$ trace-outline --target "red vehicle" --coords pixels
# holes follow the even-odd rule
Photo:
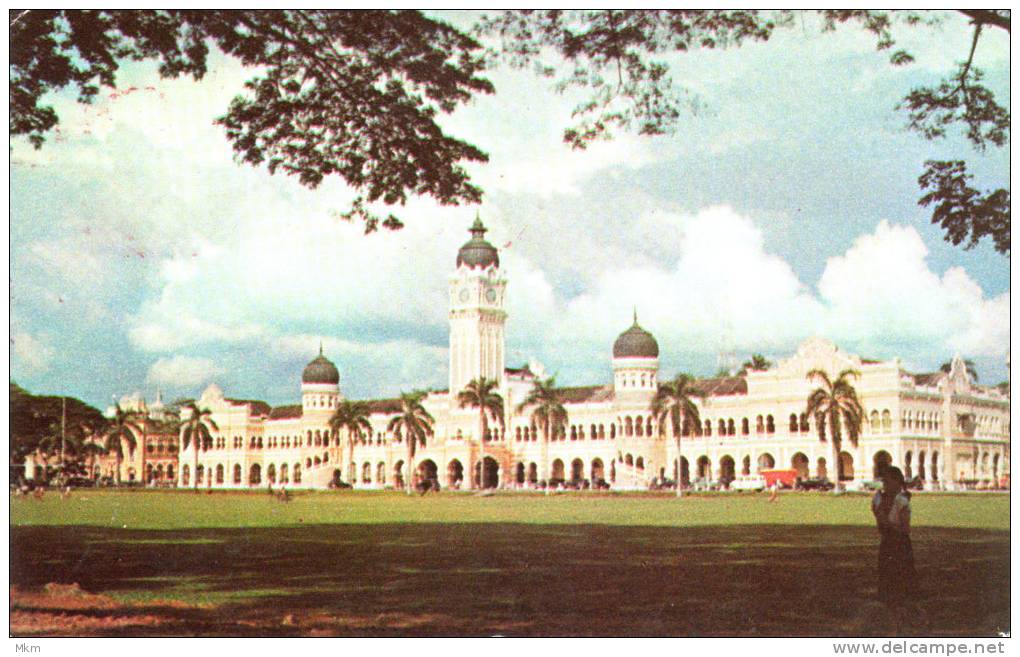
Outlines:
[[[782,488],[794,488],[798,475],[797,469],[767,469],[758,471],[765,479],[766,487],[772,487],[777,481]]]

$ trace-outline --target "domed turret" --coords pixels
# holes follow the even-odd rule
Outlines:
[[[499,266],[498,251],[493,245],[484,239],[484,233],[488,231],[481,222],[478,216],[470,229],[472,238],[462,246],[458,252],[456,262],[457,267],[464,265],[470,268],[478,268],[485,269],[491,266]]]
[[[613,358],[657,358],[659,354],[659,347],[653,335],[638,325],[635,311],[634,324],[628,329],[619,335],[613,346]]]
[[[302,375],[302,384],[324,384],[339,385],[339,372],[335,365],[323,355],[321,345],[319,355],[306,366]]]

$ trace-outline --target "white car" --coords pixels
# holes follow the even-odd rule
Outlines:
[[[741,476],[732,481],[729,486],[731,490],[739,490],[760,491],[765,489],[766,485],[764,477],[760,476]]]

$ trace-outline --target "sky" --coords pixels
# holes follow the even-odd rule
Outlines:
[[[539,363],[563,385],[610,383],[612,341],[630,325],[633,311],[659,341],[661,378],[682,371],[711,376],[722,362],[761,353],[774,360],[789,356],[804,339],[818,335],[868,359],[898,359],[910,372],[932,371],[956,354],[975,360],[982,383],[1004,381],[1009,343],[1010,261],[985,243],[970,251],[947,244],[918,201],[917,179],[926,159],[966,159],[981,189],[1009,185],[1008,148],[976,152],[959,134],[933,143],[905,130],[906,116],[894,106],[914,86],[940,81],[967,55],[972,34],[965,22],[948,13],[941,27],[898,30],[899,43],[917,57],[913,65],[893,68],[870,35],[848,27],[820,36],[809,17],[765,43],[676,57],[672,74],[699,99],[699,110],[683,117],[675,134],[652,138],[621,134],[584,152],[571,151],[560,139],[577,99],[555,93],[549,80],[501,66],[487,73],[497,90],[440,119],[445,130],[486,150],[491,161],[468,168],[486,195],[479,206],[442,207],[420,198],[397,210],[407,227],[365,236],[361,226],[337,218],[355,194],[338,179],[310,191],[291,178],[235,163],[223,130],[213,124],[253,72],[216,53],[204,80],[161,80],[150,63],[126,64],[118,75],[118,91],[104,88],[94,104],[80,106],[67,91],[49,97],[62,122],[39,151],[20,139],[12,140],[10,180],[10,378],[34,393],[74,395],[102,408],[125,393],[191,398],[215,381],[229,397],[261,399],[275,405],[299,401],[301,369],[322,348],[340,369],[342,393],[351,398],[388,397],[413,388],[447,387],[447,282],[476,211],[488,227],[508,280],[507,365]],[[975,63],[1008,108],[1009,36],[988,29],[979,43]],[[457,25],[470,25],[471,15],[436,13]]]

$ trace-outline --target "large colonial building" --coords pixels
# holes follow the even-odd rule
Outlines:
[[[846,353],[824,339],[808,339],[794,354],[767,370],[699,381],[702,432],[684,437],[679,452],[675,442],[662,436],[648,408],[659,381],[659,343],[636,320],[616,339],[606,363],[606,384],[562,389],[569,420],[566,431],[545,443],[526,413],[515,411],[537,376],[527,368],[508,368],[505,362],[506,280],[497,249],[484,238],[486,228],[476,219],[469,241],[458,251],[448,291],[450,329],[448,390],[430,393],[423,404],[435,419],[435,436],[415,457],[416,473],[448,487],[477,488],[482,454],[486,486],[527,487],[543,480],[606,480],[613,488],[645,488],[655,478],[725,481],[771,468],[792,468],[804,476],[834,476],[829,443],[820,442],[814,419],[804,415],[807,396],[816,385],[805,374],[815,368],[834,374],[849,368],[861,373],[855,385],[868,417],[857,447],[845,443],[840,459],[843,479],[873,479],[876,463],[891,463],[902,468],[908,477],[919,476],[933,488],[954,488],[962,482],[998,481],[1009,472],[1009,398],[996,390],[973,384],[958,357],[948,373],[910,374],[895,360],[877,362]],[[343,396],[338,368],[320,353],[301,374],[301,404],[272,408],[264,402],[226,398],[217,386],[207,388],[197,403],[210,410],[218,429],[211,450],[180,452],[177,485],[234,488],[277,486],[322,488],[339,477],[360,488],[401,487],[407,479],[406,449],[385,427],[399,406],[397,399],[369,400],[373,434],[355,446],[349,461],[341,438],[329,430],[329,419]],[[498,381],[507,411],[505,429],[495,428],[480,443],[478,410],[458,407],[457,395],[471,380],[482,376]]]

